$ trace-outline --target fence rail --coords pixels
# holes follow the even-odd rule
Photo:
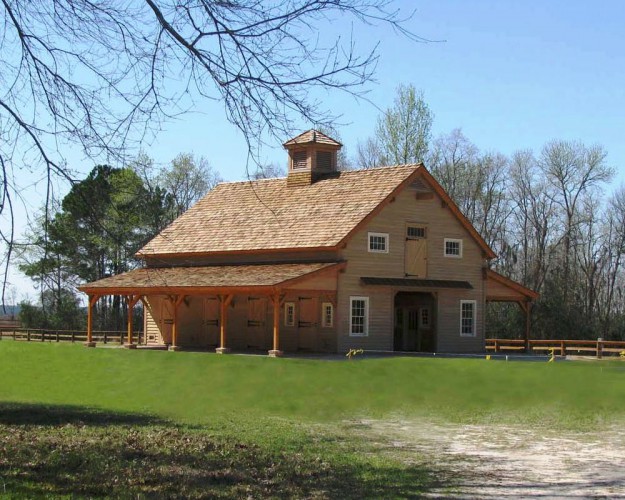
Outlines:
[[[0,340],[8,338],[16,341],[55,342],[87,342],[87,332],[80,330],[63,330],[35,329],[17,328],[15,329],[0,329]],[[93,331],[92,338],[94,342],[106,344],[123,344],[127,339],[127,331]],[[140,344],[143,339],[143,331],[133,332],[132,338],[132,342]]]
[[[594,355],[600,358],[605,354],[610,355],[621,355],[625,356],[625,341],[613,341],[600,339],[594,340],[553,340],[533,339],[528,341],[526,346],[526,340],[518,340],[491,338],[485,340],[486,344],[485,347],[487,351],[502,352],[508,352],[512,351],[538,353],[550,353],[562,355],[587,354]]]

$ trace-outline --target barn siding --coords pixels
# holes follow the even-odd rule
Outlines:
[[[338,351],[343,352],[351,348],[393,350],[394,294],[401,289],[361,285],[360,278],[364,276],[405,278],[404,264],[405,230],[408,223],[422,224],[427,227],[427,277],[432,279],[469,281],[473,290],[423,289],[403,289],[407,291],[435,291],[438,297],[437,316],[437,350],[451,352],[479,351],[483,349],[484,295],[484,284],[482,269],[485,263],[481,249],[466,230],[436,195],[431,199],[416,199],[417,189],[410,187],[401,193],[375,217],[355,234],[342,252],[342,258],[347,261],[347,268],[339,276],[338,311]],[[349,308],[351,296],[369,296],[369,335],[365,337],[349,337]],[[460,337],[460,300],[477,300],[476,338]],[[368,253],[368,232],[389,233],[389,253]],[[457,238],[463,240],[463,258],[444,257],[444,238]]]

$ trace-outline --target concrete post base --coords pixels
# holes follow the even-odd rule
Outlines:
[[[283,355],[283,351],[279,350],[269,350],[268,352],[268,356],[271,357],[280,357]]]
[[[230,350],[232,349],[223,347],[225,348],[218,347],[220,348],[216,348],[215,351],[218,354],[226,354],[232,351]]]
[[[168,347],[168,351],[172,351],[173,352],[181,350],[179,346],[175,346],[171,345]]]
[[[137,348],[137,344],[127,343],[126,342],[123,346],[124,348],[129,349],[135,349]]]
[[[90,342],[84,342],[83,346],[93,348],[96,346],[96,343],[92,341]]]

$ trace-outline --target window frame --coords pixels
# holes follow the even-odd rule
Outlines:
[[[473,338],[477,336],[477,300],[460,300],[460,337],[469,337]],[[463,332],[463,306],[466,304],[471,304],[473,313],[472,322],[472,333],[467,333]]]
[[[321,307],[321,324],[322,328],[333,328],[334,324],[334,305],[330,302],[322,302]],[[330,310],[330,322],[327,321],[326,310],[329,306]]]
[[[287,327],[291,327],[295,326],[295,302],[285,302],[284,305],[284,326]],[[289,308],[292,308],[292,315],[291,322],[289,322],[288,315]]]
[[[390,238],[389,233],[369,232],[367,234],[367,246],[368,252],[373,253],[381,253],[388,254],[390,245]],[[371,237],[380,237],[384,239],[385,243],[385,250],[373,249],[371,247]]]
[[[444,257],[449,258],[454,258],[461,259],[463,256],[463,239],[453,238],[444,238],[444,242],[443,249]],[[454,254],[447,253],[447,242],[454,243],[458,243],[459,247],[459,251],[458,255]]]
[[[369,333],[369,296],[350,296],[349,307],[349,337],[367,337]],[[354,323],[353,321],[354,317],[353,312],[353,303],[356,301],[361,301],[364,303],[363,326],[363,331],[361,334],[360,332],[354,333],[353,330]]]
[[[426,330],[430,330],[431,328],[431,307],[429,306],[423,306],[419,308],[418,315],[418,324],[419,328]],[[423,323],[423,312],[427,310],[427,323]]]

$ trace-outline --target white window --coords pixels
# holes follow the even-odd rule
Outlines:
[[[476,301],[472,300],[460,300],[460,336],[476,337]]]
[[[423,307],[419,309],[419,327],[423,329],[430,329],[431,323],[431,312],[429,307]]]
[[[368,336],[368,321],[369,297],[350,297],[350,336]]]
[[[284,314],[284,325],[287,326],[294,326],[295,310],[295,304],[292,302],[287,302],[285,303]]]
[[[388,233],[377,233],[369,232],[368,235],[368,248],[369,252],[384,253],[388,253],[389,249],[389,237]]]
[[[461,258],[463,250],[463,239],[458,239],[444,238],[444,253],[445,257]]]
[[[333,312],[334,308],[332,303],[324,302],[322,305],[322,327],[327,328],[333,328]]]

